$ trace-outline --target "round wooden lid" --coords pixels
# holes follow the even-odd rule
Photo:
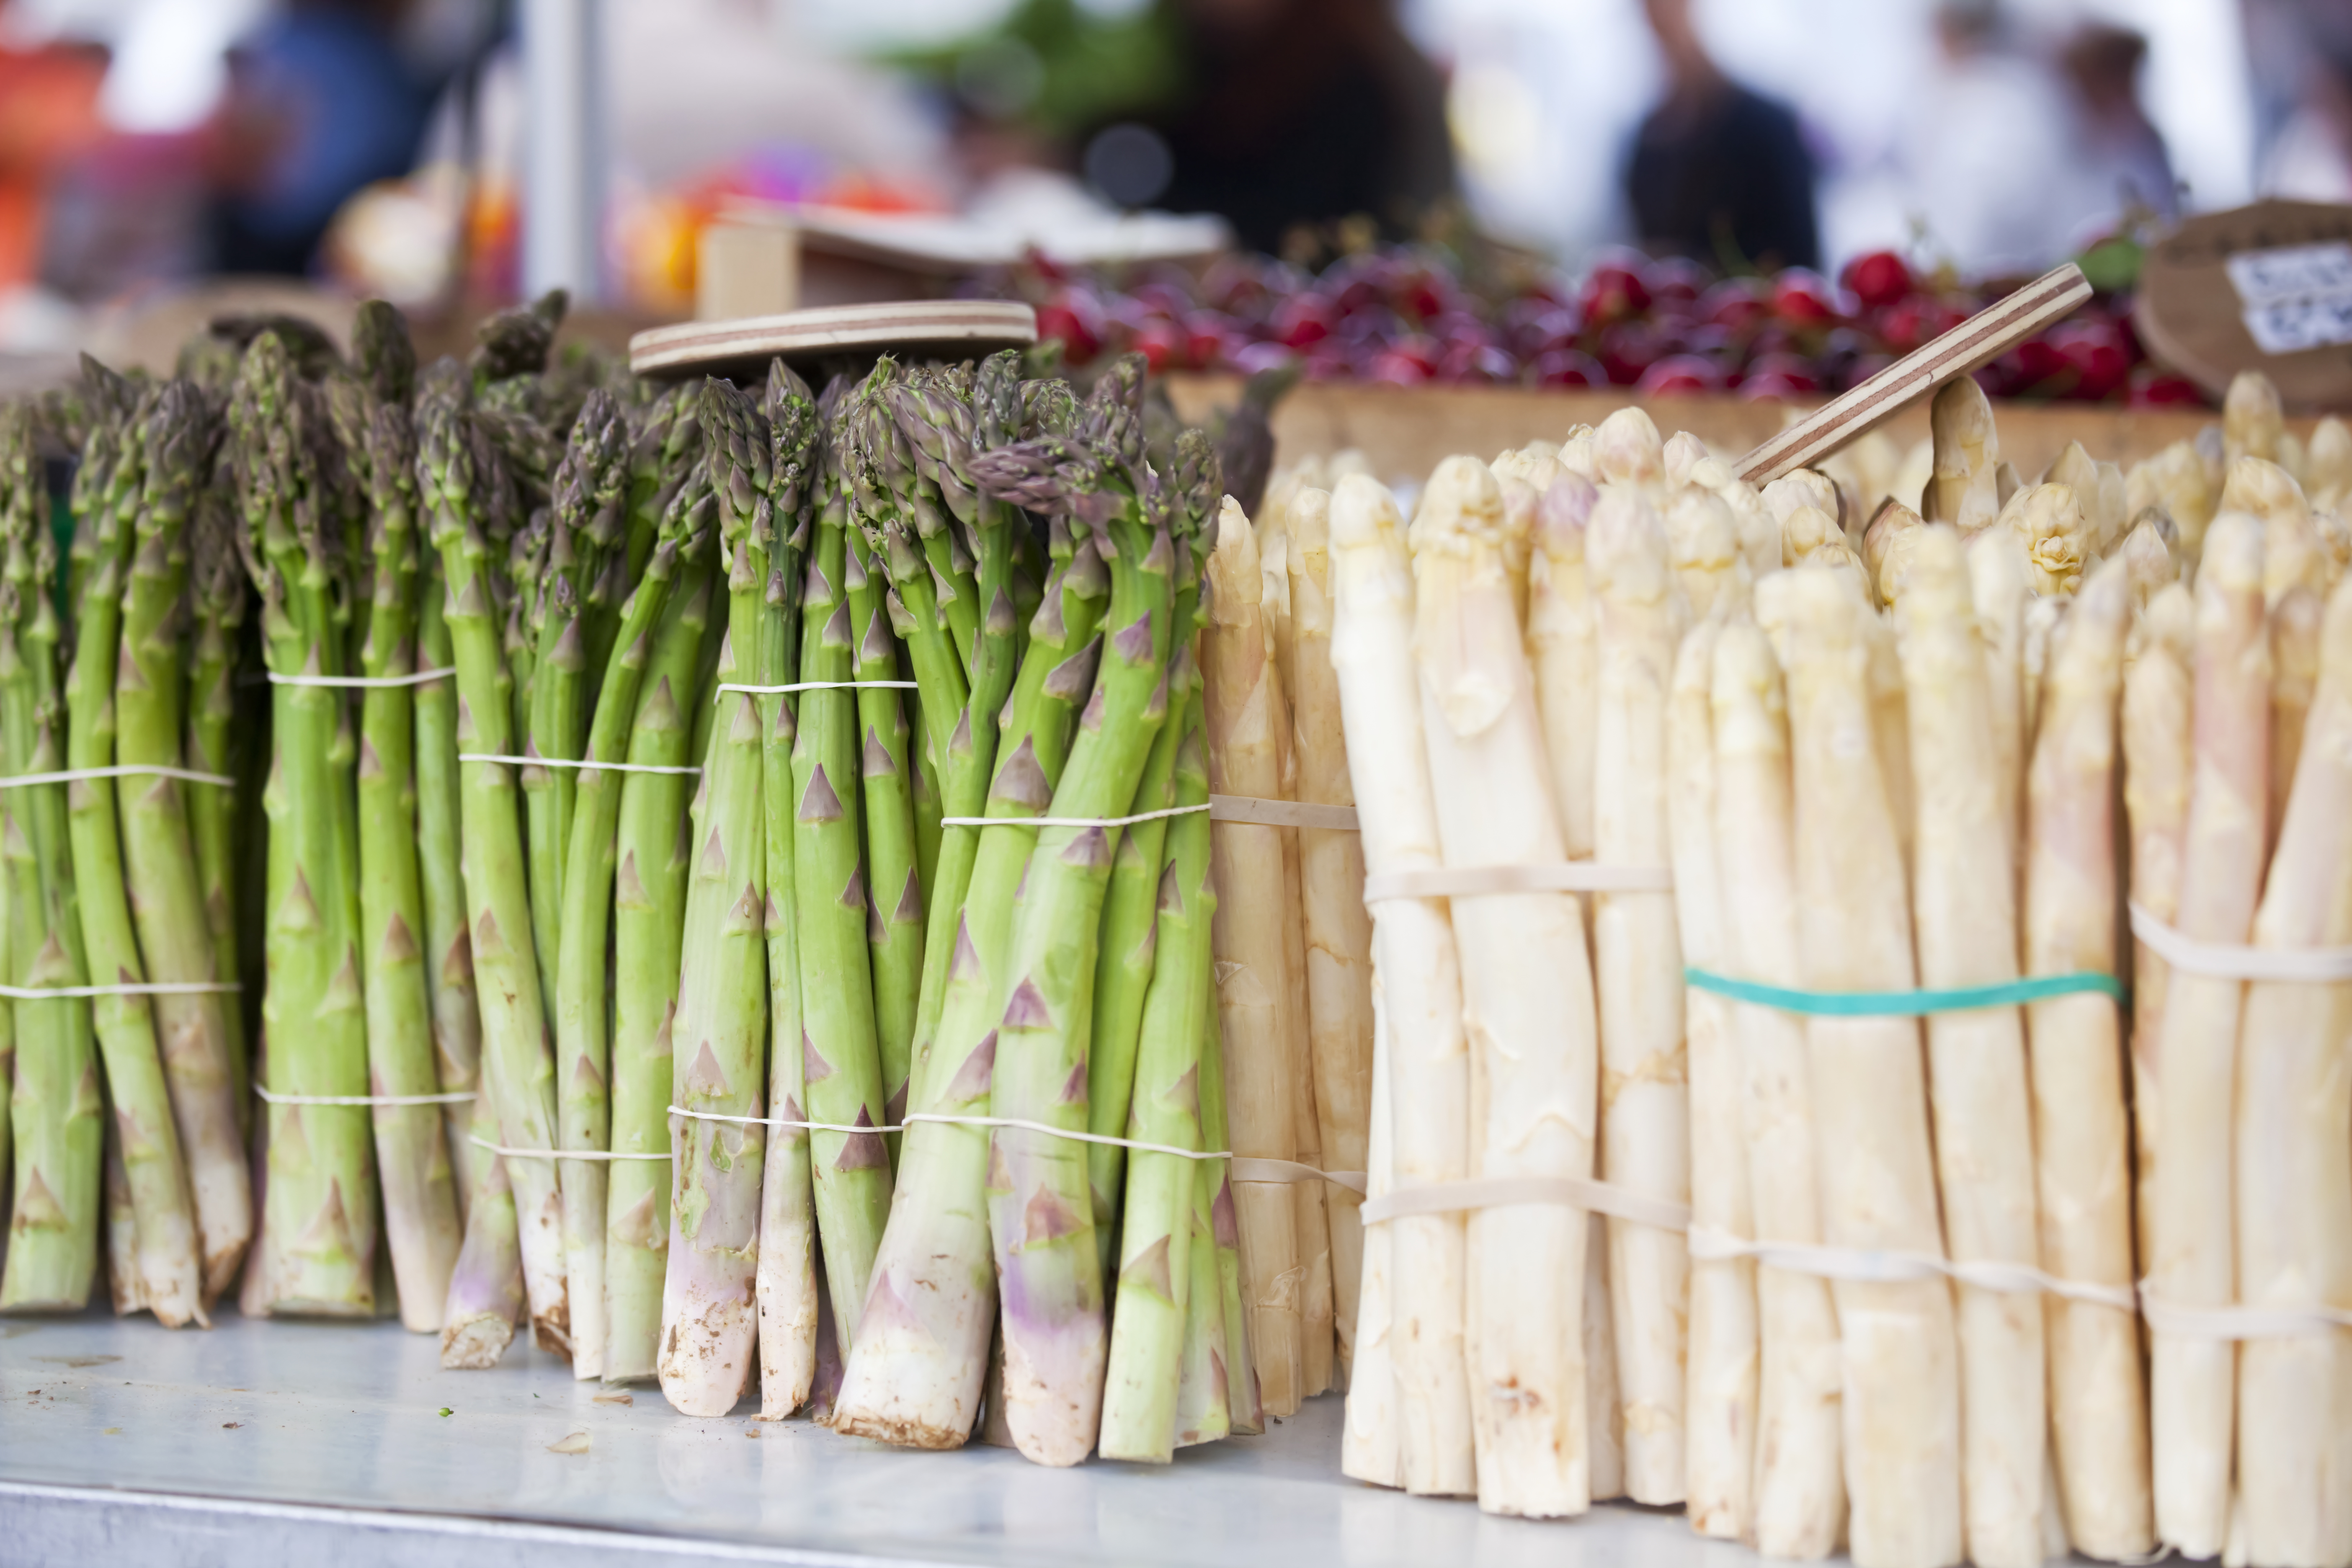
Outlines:
[[[1037,334],[1034,310],[1025,304],[993,300],[919,300],[807,309],[769,316],[685,323],[637,332],[630,340],[631,368],[636,374],[670,379],[701,374],[727,375],[761,373],[772,357],[796,361],[847,354],[897,353],[956,358],[1034,343]]]
[[[2142,265],[2132,324],[2155,355],[2219,397],[2238,372],[2259,369],[2272,381],[2289,407],[2313,408],[2352,405],[2352,206],[2273,200],[2189,218],[2149,246]]]

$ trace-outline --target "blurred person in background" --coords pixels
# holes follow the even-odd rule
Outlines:
[[[97,102],[108,64],[105,51],[79,43],[52,43],[21,50],[0,45],[0,295],[20,289],[36,280],[43,250],[46,209],[53,179],[59,168],[96,142],[101,132]]]
[[[2138,79],[2147,53],[2147,39],[2134,29],[2091,22],[2078,28],[2063,46],[2059,60],[2074,99],[2075,148],[2084,206],[2077,220],[2087,226],[2139,209],[2167,219],[2179,216],[2178,186],[2165,142],[2141,105]]]
[[[2304,5],[2285,19],[2297,39],[2302,66],[2294,104],[2263,156],[2257,184],[2262,195],[2287,199],[2352,204],[2352,6]]]
[[[1190,84],[1179,101],[1149,122],[1164,147],[1164,177],[1158,189],[1107,190],[1121,205],[1218,214],[1232,225],[1242,246],[1271,252],[1292,227],[1368,215],[1391,237],[1413,234],[1423,217],[1454,191],[1454,171],[1439,73],[1402,32],[1390,0],[1172,0]],[[1137,142],[1137,157],[1150,158],[1149,143]]]
[[[1814,201],[1814,165],[1791,110],[1727,78],[1708,54],[1692,21],[1690,0],[1643,0],[1667,75],[1665,96],[1641,124],[1627,171],[1627,190],[1640,243],[1654,253],[1685,255],[1727,271],[1747,268],[1817,267],[1820,262]]]
[[[2038,271],[2069,250],[2081,219],[2078,147],[2064,88],[2051,67],[2015,46],[1997,0],[1945,0],[1934,16],[1939,58],[1900,137],[1900,159],[1931,243],[1969,277]]]
[[[429,93],[400,53],[395,32],[407,7],[401,0],[288,0],[280,10],[239,43],[230,54],[228,89],[215,126],[213,242],[215,268],[222,272],[300,274],[312,270],[321,238],[344,199],[373,182],[405,174],[414,163],[430,106]]]

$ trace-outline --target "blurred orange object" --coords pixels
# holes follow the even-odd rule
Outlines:
[[[96,100],[107,63],[100,51],[75,46],[49,46],[25,52],[0,48],[0,289],[30,282],[37,270],[47,185],[53,170],[101,135]]]

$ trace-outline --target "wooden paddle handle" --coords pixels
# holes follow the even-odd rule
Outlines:
[[[1830,455],[1950,379],[1970,372],[2067,315],[2089,299],[2094,291],[2078,267],[2070,261],[2010,294],[1755,447],[1738,462],[1740,477],[1759,487]]]

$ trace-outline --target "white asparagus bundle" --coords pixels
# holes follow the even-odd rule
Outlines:
[[[2134,626],[2130,660],[2125,679],[2121,725],[2129,850],[2127,882],[2132,899],[2161,922],[2178,920],[2193,763],[2190,726],[2195,612],[2189,588],[2178,582],[2152,597]],[[2154,1258],[2155,1173],[2160,1126],[2160,1048],[2170,969],[2154,949],[2134,941],[2131,1051],[2136,1236],[2142,1269]]]
[[[1286,927],[1293,924],[1279,828],[1221,821],[1212,828],[1212,868],[1219,896],[1212,924],[1232,1146],[1237,1155],[1292,1161],[1297,1153],[1296,1080],[1286,1035],[1289,987]],[[1276,799],[1283,794],[1275,650],[1262,612],[1260,571],[1255,535],[1234,509],[1223,519],[1207,566],[1210,620],[1202,635],[1205,714],[1213,791]],[[1294,1194],[1286,1184],[1235,1181],[1232,1184],[1239,1237],[1242,1298],[1261,1400],[1268,1415],[1294,1415],[1303,1396],[1305,1261],[1300,1255]]]
[[[2193,725],[2194,763],[2177,926],[2194,941],[2242,945],[2251,931],[2263,874],[2268,752],[2269,673],[2262,586],[2262,523],[2248,514],[2224,511],[2210,525],[2197,580]],[[2170,1304],[2222,1307],[2233,1300],[2232,1227],[2230,1209],[2231,1103],[2242,986],[2236,981],[2176,970],[2168,979],[2159,1054],[2162,1110],[2156,1170],[2151,1289]],[[2221,1552],[2229,1520],[2235,1348],[2230,1342],[2158,1331],[2151,1335],[2151,1419],[2158,1531],[2161,1542],[2191,1557]]]
[[[2055,647],[2029,783],[2025,896],[2026,973],[2116,973],[2118,883],[2113,808],[2116,755],[2116,705],[2129,602],[2128,566],[2112,561],[2089,577]],[[2042,1266],[2063,1279],[2128,1289],[2134,1283],[2130,1122],[2124,1091],[2119,1005],[2103,994],[2076,993],[2027,1005]],[[2153,1542],[2146,1406],[2135,1315],[2126,1310],[2052,1295],[2044,1298],[2051,1426],[2063,1522],[2074,1548],[2107,1561],[2145,1554]]]
[[[1392,1353],[1392,1240],[1388,1226],[1372,1226],[1361,1232],[1361,1276],[1355,1300],[1354,1340],[1347,1388],[1341,1454],[1341,1472],[1349,1478],[1395,1489],[1404,1485],[1398,1384]],[[1373,1078],[1366,1170],[1368,1197],[1381,1197],[1394,1190],[1392,1103],[1388,1073],[1393,1048],[1387,1037],[1382,997],[1376,979],[1370,995],[1374,1019]]]
[[[1863,618],[1870,614],[1850,577],[1839,572],[1779,573],[1758,585],[1758,616],[1785,642],[1791,723],[1802,984],[1822,991],[1908,990],[1914,984],[1910,919],[1897,837],[1874,749]],[[1838,1282],[1834,1289],[1841,1322],[1850,1552],[1858,1568],[1946,1568],[1962,1558],[1958,1370],[1949,1290],[1941,1281]],[[1940,1254],[1942,1246],[1916,1021],[1904,1016],[1811,1017],[1806,1025],[1826,1244]]]
[[[2352,1029],[2352,984],[2260,981],[2248,984],[2236,1058],[2234,1176],[2238,1301],[2252,1308],[2352,1307],[2352,1073],[2347,1073],[2347,1029]],[[2249,1338],[2239,1350],[2237,1503],[2249,1558],[2257,1563],[2340,1568],[2352,1560],[2352,1335],[2317,1324],[2305,1333]],[[2317,699],[2252,935],[2257,949],[2282,950],[2352,945],[2352,593],[2339,589],[2327,603]]]
[[[1370,917],[1363,901],[1364,859],[1360,834],[1341,829],[1297,829],[1309,1047],[1319,1154],[1327,1169],[1369,1170],[1374,1065]],[[1289,555],[1297,799],[1330,805],[1353,805],[1339,696],[1332,662],[1328,492],[1308,489],[1295,497],[1290,516]],[[1338,1185],[1308,1184],[1320,1188],[1328,1220],[1339,1361],[1343,1382],[1353,1358],[1365,1249],[1358,1194]]]
[[[1689,1273],[1686,1510],[1693,1529],[1703,1535],[1738,1541],[1753,1536],[1759,1364],[1755,1266],[1749,1258],[1692,1260]],[[1724,963],[1725,925],[1717,848],[1711,680],[1719,622],[1707,619],[1685,635],[1674,666],[1669,717],[1667,788],[1676,912],[1683,956],[1693,966],[1718,971]],[[1740,1068],[1726,998],[1691,986],[1685,996],[1693,1223],[1747,1240],[1753,1236],[1741,1112]]]
[[[1552,811],[1538,718],[1501,552],[1501,495],[1491,474],[1473,458],[1450,458],[1433,474],[1414,531],[1415,650],[1440,836],[1447,867],[1558,864],[1565,846]],[[1464,1010],[1475,1056],[1478,1176],[1591,1176],[1598,1068],[1591,984],[1577,900],[1567,893],[1516,893],[1454,900],[1451,912],[1462,963]],[[1484,1510],[1540,1517],[1581,1512],[1590,1505],[1580,1319],[1587,1215],[1557,1204],[1483,1207],[1468,1222],[1468,1269],[1478,1495]]]
[[[1913,773],[1918,784],[1914,864],[1914,911],[1920,983],[1947,990],[2015,980],[2019,960],[2011,827],[2003,818],[1982,647],[1977,634],[1968,567],[1958,533],[1940,525],[1918,538],[1903,611],[1901,661],[1906,689]],[[2012,1005],[1935,1013],[1927,1018],[1931,1111],[1946,1242],[1954,1259],[2033,1266],[2039,1263],[2030,1101],[2021,1015]],[[2034,1568],[2042,1560],[2045,1420],[2042,1313],[2034,1295],[1961,1284],[1956,1289],[1960,1357],[1967,1557],[1979,1568]]]
[[[1587,531],[1588,563],[1597,612],[1598,680],[1594,852],[1599,862],[1630,866],[1666,865],[1666,711],[1677,630],[1666,535],[1646,500],[1612,486],[1595,505]],[[1672,892],[1604,892],[1596,896],[1592,928],[1602,1072],[1603,1169],[1609,1183],[1677,1205],[1689,1199],[1690,1163],[1682,962]],[[1684,1500],[1685,1310],[1688,1288],[1688,1254],[1681,1236],[1626,1220],[1608,1221],[1613,1330],[1625,1423],[1626,1492],[1638,1503],[1663,1504]]]
[[[1539,497],[1526,636],[1527,653],[1533,668],[1555,802],[1568,855],[1572,859],[1590,859],[1593,849],[1593,792],[1597,688],[1596,630],[1585,555],[1585,524],[1599,493],[1587,479],[1566,471]]]
[[[1350,476],[1339,483],[1329,510],[1333,614],[1331,653],[1347,736],[1349,770],[1367,870],[1377,875],[1437,868],[1443,862],[1413,647],[1415,605],[1402,521],[1389,491],[1369,478]],[[1471,1172],[1470,1065],[1454,930],[1443,899],[1394,899],[1374,909],[1373,942],[1379,1023],[1384,1028],[1394,1184],[1411,1187],[1460,1180]],[[1403,1216],[1381,1226],[1390,1248],[1391,1342],[1402,1483],[1415,1494],[1463,1495],[1475,1491],[1471,1388],[1465,1353],[1466,1226],[1459,1212]]]
[[[1789,733],[1779,668],[1763,634],[1750,622],[1736,621],[1721,629],[1714,654],[1711,693],[1726,972],[1776,984],[1801,972]],[[1761,1354],[1754,1487],[1755,1545],[1769,1557],[1819,1560],[1834,1550],[1844,1529],[1845,1501],[1842,1462],[1840,1337],[1828,1282],[1819,1277],[1765,1265],[1755,1280]],[[1745,1086],[1739,1109],[1755,1234],[1759,1240],[1804,1247],[1821,1242],[1813,1113],[1804,1022],[1796,1015],[1752,1004],[1733,1004],[1730,1018]]]

